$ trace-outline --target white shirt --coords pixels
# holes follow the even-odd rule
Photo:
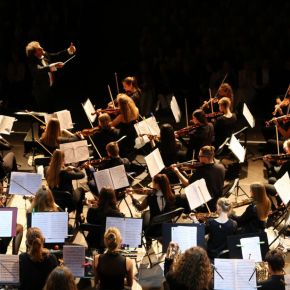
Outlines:
[[[164,198],[163,194],[159,189],[156,193],[157,200],[158,206],[160,211],[163,212],[164,208],[165,208],[166,202]]]

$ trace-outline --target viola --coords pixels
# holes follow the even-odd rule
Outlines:
[[[120,113],[120,108],[107,108],[105,109],[99,109],[92,113],[91,114],[93,115],[102,113],[106,113],[114,115],[116,115]]]

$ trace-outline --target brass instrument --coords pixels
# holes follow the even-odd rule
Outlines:
[[[268,279],[268,266],[267,262],[257,262],[256,265],[256,279],[258,283],[265,281]]]

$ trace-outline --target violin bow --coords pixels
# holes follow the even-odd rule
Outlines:
[[[46,126],[46,123],[44,121],[37,117],[32,113],[27,110],[25,110],[25,112],[37,120],[41,123]]]
[[[213,107],[212,96],[211,90],[209,87],[209,94],[210,98],[211,110],[212,114],[214,111],[213,112]]]
[[[284,97],[284,100],[287,96],[290,88],[290,83],[287,89],[286,93]],[[289,114],[290,106],[290,101],[287,107],[287,114],[286,112],[287,116]]]
[[[49,153],[50,156],[54,155],[42,144],[42,143],[35,139],[36,143],[40,145],[45,151]]]
[[[187,100],[185,97],[184,101],[185,99],[185,114],[186,122],[186,126],[189,126],[188,115],[188,111]]]
[[[116,109],[115,105],[111,91],[109,84],[107,85],[109,93],[112,103],[114,109]]]
[[[218,88],[218,89],[213,99],[217,98],[220,87],[223,85],[228,75],[228,73],[226,73],[219,87]]]
[[[117,92],[119,95],[119,91],[118,78],[116,71],[114,74],[115,74],[115,79]]]

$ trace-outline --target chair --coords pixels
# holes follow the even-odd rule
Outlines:
[[[103,225],[99,225],[87,223],[81,223],[79,229],[82,234],[84,237],[88,246],[89,253],[92,254],[94,248],[98,250],[98,252],[103,252],[105,248],[103,240],[103,238],[105,231],[105,226]]]
[[[154,217],[150,220],[149,224],[143,231],[142,245],[145,247],[146,252],[145,256],[148,256],[149,262],[152,268],[153,264],[150,257],[148,246],[148,240],[156,240],[161,243],[162,241],[162,233],[161,228],[159,231],[159,227],[161,227],[163,223],[176,223],[179,218],[184,211],[184,208],[180,207],[176,209],[169,212],[158,215]],[[144,237],[146,241],[144,244]]]

